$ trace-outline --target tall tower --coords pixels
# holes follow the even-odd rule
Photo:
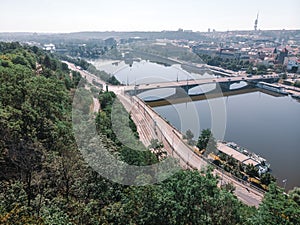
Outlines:
[[[257,13],[257,17],[254,24],[254,30],[257,31],[258,19],[259,13]]]

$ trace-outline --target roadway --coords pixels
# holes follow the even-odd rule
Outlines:
[[[168,82],[154,83],[135,85],[125,86],[123,91],[131,91],[136,89],[141,90],[145,90],[145,91],[154,89],[163,88],[171,88],[178,87],[199,85],[211,83],[217,83],[234,82],[249,81],[262,80],[260,81],[271,79],[269,78],[273,78],[275,79],[279,78],[278,75],[269,75],[265,76],[261,76],[241,77],[229,77],[231,78],[223,77],[214,78],[202,79],[196,79],[181,81],[174,81]]]
[[[200,170],[208,165],[209,163],[201,157],[194,153],[193,149],[183,140],[181,133],[176,130],[173,126],[168,123],[140,99],[134,96],[134,97],[125,94],[123,86],[113,86],[109,85],[108,89],[114,92],[125,108],[131,115],[133,120],[137,125],[138,131],[142,142],[145,146],[149,146],[151,139],[157,139],[167,144],[164,145],[170,156],[177,158],[183,169],[191,168]],[[213,173],[221,178],[220,183],[230,183],[234,185],[235,189],[235,194],[241,201],[250,206],[258,207],[258,206],[262,200],[264,194],[257,190],[252,188],[247,184],[243,184],[224,172],[215,169]],[[100,83],[105,87],[106,84],[96,76],[85,71],[77,69],[73,64],[66,62],[72,70],[80,72],[83,77],[85,77],[88,82],[92,84],[93,79]],[[94,99],[94,111],[97,112],[100,108],[99,104],[96,104]],[[230,79],[239,80],[235,76]],[[228,78],[218,78],[222,80],[228,80]],[[158,130],[161,135],[156,135]],[[205,83],[204,78],[201,82]],[[253,80],[258,78],[252,77]],[[166,84],[170,86],[170,83]],[[154,86],[156,84],[150,84]]]

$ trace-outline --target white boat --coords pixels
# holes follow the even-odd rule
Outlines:
[[[221,142],[224,147],[225,144],[228,148],[218,148],[219,150],[220,151],[231,156],[231,157],[235,157],[237,160],[246,165],[252,164],[259,169],[258,170],[259,175],[263,174],[269,171],[271,165],[267,162],[268,161],[259,155],[248,150],[243,147],[237,145],[236,143],[232,142]],[[232,152],[234,151],[238,152],[236,153]]]

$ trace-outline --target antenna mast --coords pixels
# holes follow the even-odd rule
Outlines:
[[[256,18],[254,26],[254,30],[257,31],[257,27],[258,23],[259,11],[257,14],[257,18]]]

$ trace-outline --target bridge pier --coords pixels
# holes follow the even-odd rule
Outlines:
[[[190,88],[187,86],[179,86],[181,87],[176,87],[175,90],[175,96],[178,97],[184,97],[188,96],[188,92]]]
[[[219,83],[220,89],[221,87],[222,92],[226,92],[231,90],[230,89],[231,82],[221,82],[223,83]]]

